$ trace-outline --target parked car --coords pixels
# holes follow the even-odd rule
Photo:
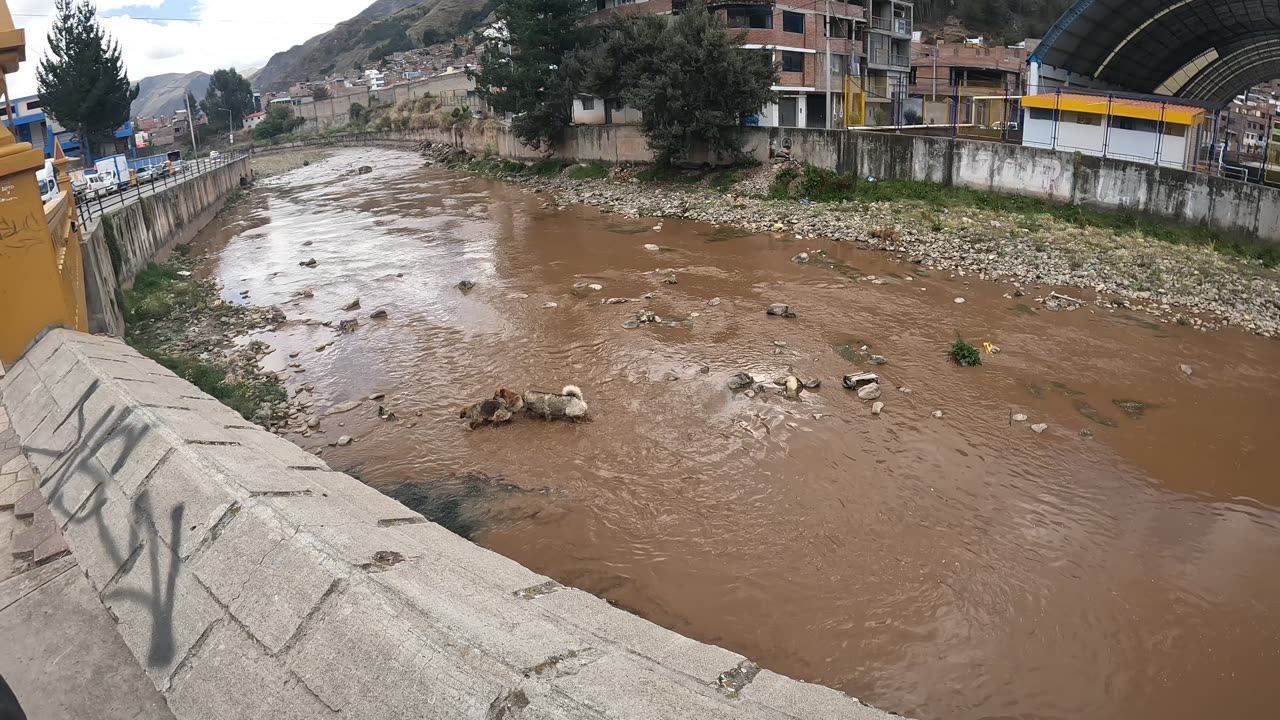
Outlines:
[[[94,166],[99,176],[109,172],[116,180],[119,189],[123,189],[131,184],[132,178],[126,155],[120,154],[99,159]]]
[[[102,197],[110,194],[116,191],[119,183],[114,171],[107,170],[85,175],[86,181],[85,195],[90,198]]]
[[[210,152],[208,157],[212,160],[216,160],[221,157],[221,153],[215,150]]]
[[[136,171],[136,179],[139,184],[154,182],[167,174],[167,169],[162,165],[150,165],[142,168]]]
[[[56,172],[52,160],[46,160],[43,169],[37,172],[37,180],[41,195],[42,202],[47,203],[55,197],[60,190],[56,178]]]

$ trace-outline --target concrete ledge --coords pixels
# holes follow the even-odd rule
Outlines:
[[[130,650],[178,718],[463,718],[515,720],[539,718],[818,719],[891,717],[836,691],[764,672],[736,653],[693,641],[542,576],[449,532],[283,440],[255,428],[181,379],[113,339],[57,330],[47,335],[0,380],[0,395],[40,480],[40,487],[78,562]]]

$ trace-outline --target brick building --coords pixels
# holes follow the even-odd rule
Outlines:
[[[780,93],[779,101],[763,109],[753,122],[767,126],[824,128],[866,124],[888,124],[906,96],[911,62],[912,2],[901,0],[705,0],[709,10],[719,15],[731,29],[745,32],[745,48],[770,53],[780,68],[778,84],[772,88]],[[633,121],[635,114],[613,101],[582,97],[575,104],[575,121],[584,124]],[[678,14],[685,3],[681,0],[597,0],[598,16],[608,13],[637,14]]]

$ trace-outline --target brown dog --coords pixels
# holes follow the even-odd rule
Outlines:
[[[463,408],[460,412],[459,417],[468,421],[469,428],[473,430],[478,427],[485,424],[499,424],[510,421],[514,414],[524,408],[524,401],[520,395],[501,387],[492,398],[471,404]]]

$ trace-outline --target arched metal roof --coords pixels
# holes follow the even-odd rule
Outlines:
[[[1191,99],[1224,104],[1256,83],[1280,77],[1280,0],[1077,0],[1046,35],[1032,57],[1045,65],[1088,76],[1118,87],[1142,93],[1164,92]]]

